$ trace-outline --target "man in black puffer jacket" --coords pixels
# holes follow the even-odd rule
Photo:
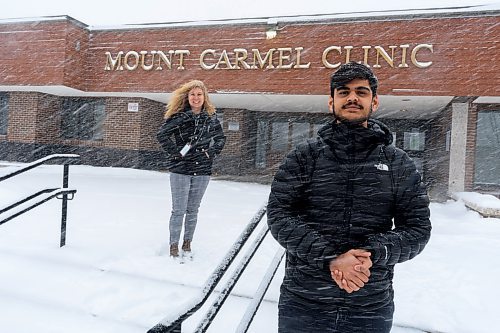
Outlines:
[[[395,264],[411,259],[421,252],[430,238],[429,202],[426,189],[414,163],[404,151],[393,146],[391,133],[385,125],[369,118],[379,105],[377,93],[378,82],[372,71],[365,65],[352,62],[340,67],[331,77],[329,106],[334,118],[319,130],[317,139],[300,145],[289,154],[275,175],[268,204],[268,223],[272,234],[286,250],[287,258],[279,305],[279,333],[339,332],[343,333],[390,332],[394,309],[392,281]]]

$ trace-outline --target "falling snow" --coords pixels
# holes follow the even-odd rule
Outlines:
[[[168,219],[170,207],[169,177],[167,173],[117,168],[102,168],[86,166],[70,166],[70,186],[78,190],[74,200],[69,203],[67,246],[59,248],[60,201],[54,200],[21,217],[0,226],[0,306],[2,313],[0,324],[2,331],[12,333],[39,332],[44,333],[71,332],[144,332],[166,317],[172,319],[199,298],[204,284],[258,209],[264,204],[270,189],[268,185],[212,180],[200,209],[199,229],[193,243],[194,259],[183,264],[171,260],[166,253],[168,238]],[[468,210],[462,202],[431,203],[432,237],[424,252],[413,260],[396,266],[394,283],[396,308],[393,333],[419,332],[416,328],[432,332],[469,333],[495,333],[500,327],[500,319],[497,315],[496,304],[500,296],[500,289],[495,287],[500,267],[492,264],[492,259],[500,255],[500,219],[481,217],[478,213]],[[267,237],[254,262],[235,289],[210,332],[231,332],[237,326],[261,279],[279,247],[272,238]],[[0,188],[0,202],[5,203],[40,188],[57,186],[61,180],[62,166],[46,165],[27,172],[14,181],[5,180]],[[249,332],[277,332],[277,300],[284,267],[280,267]],[[20,166],[14,163],[0,163],[0,175],[15,170]],[[187,333],[196,327],[203,311],[185,323]]]

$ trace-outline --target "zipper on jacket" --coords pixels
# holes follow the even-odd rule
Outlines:
[[[353,203],[353,184],[355,173],[355,167],[354,163],[355,161],[354,157],[355,153],[354,141],[354,135],[350,130],[348,133],[349,141],[353,147],[348,147],[348,156],[347,175],[346,194],[344,202],[344,226],[346,229],[346,234],[347,240],[349,239],[351,223],[351,218]]]

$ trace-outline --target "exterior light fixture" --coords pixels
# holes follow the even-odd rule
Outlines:
[[[266,38],[267,40],[272,39],[276,37],[277,36],[278,26],[278,21],[275,19],[270,19],[267,21]]]
[[[277,32],[276,28],[271,27],[266,30],[266,39],[272,39],[276,37],[277,36]]]

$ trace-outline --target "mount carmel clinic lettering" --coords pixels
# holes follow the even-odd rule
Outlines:
[[[199,66],[205,70],[238,70],[301,69],[308,69],[311,65],[303,51],[304,47],[284,47],[282,48],[271,48],[267,50],[236,48],[231,50],[221,49],[205,49],[198,55],[194,55],[188,50],[183,49],[140,51],[119,51],[115,56],[110,52],[105,52],[106,62],[104,71],[142,70],[146,71],[177,70],[187,70],[186,59],[198,59]],[[419,68],[426,68],[432,65],[433,61],[424,61],[433,51],[433,44],[418,44],[414,46],[405,44],[391,46],[384,48],[380,46],[330,46],[324,49],[320,60],[323,67],[331,69],[337,68],[343,63],[351,61],[358,61],[374,68],[386,67],[399,68],[407,68],[411,66]]]

